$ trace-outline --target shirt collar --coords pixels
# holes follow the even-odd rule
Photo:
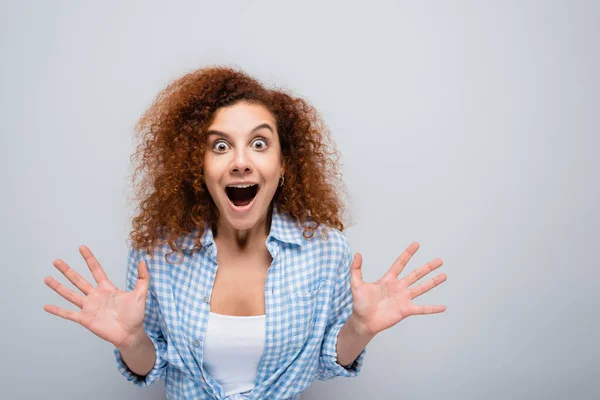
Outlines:
[[[279,211],[277,205],[273,204],[272,217],[270,231],[266,242],[272,237],[278,241],[293,244],[301,246],[305,240],[303,234],[303,227],[292,217],[289,214]],[[182,250],[190,249],[194,247],[194,240],[200,230],[196,228],[190,232],[183,234],[177,241]],[[208,247],[214,243],[214,238],[212,230],[209,224],[206,223],[204,232],[201,237],[202,247]]]
[[[278,210],[277,204],[273,204],[272,218],[269,236],[268,235],[267,242],[270,236],[282,242],[294,244],[301,246],[304,242],[306,240],[303,235],[303,228],[293,217],[288,214]]]

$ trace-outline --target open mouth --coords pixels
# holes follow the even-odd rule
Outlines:
[[[226,192],[228,197],[232,204],[237,207],[242,207],[247,205],[251,203],[257,193],[259,188],[258,184],[252,184],[250,185],[246,185],[226,186]]]

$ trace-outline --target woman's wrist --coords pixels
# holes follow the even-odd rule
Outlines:
[[[148,335],[146,333],[143,329],[142,330],[129,336],[127,339],[118,346],[115,346],[120,350],[130,350],[135,349],[143,345],[148,343],[149,339]]]

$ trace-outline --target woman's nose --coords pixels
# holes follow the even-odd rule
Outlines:
[[[252,170],[249,158],[245,150],[239,150],[235,152],[235,156],[231,170],[231,172],[248,172]]]

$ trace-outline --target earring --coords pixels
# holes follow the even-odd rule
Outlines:
[[[279,185],[280,187],[283,186],[284,182],[285,179],[283,175],[282,174],[281,179]]]

